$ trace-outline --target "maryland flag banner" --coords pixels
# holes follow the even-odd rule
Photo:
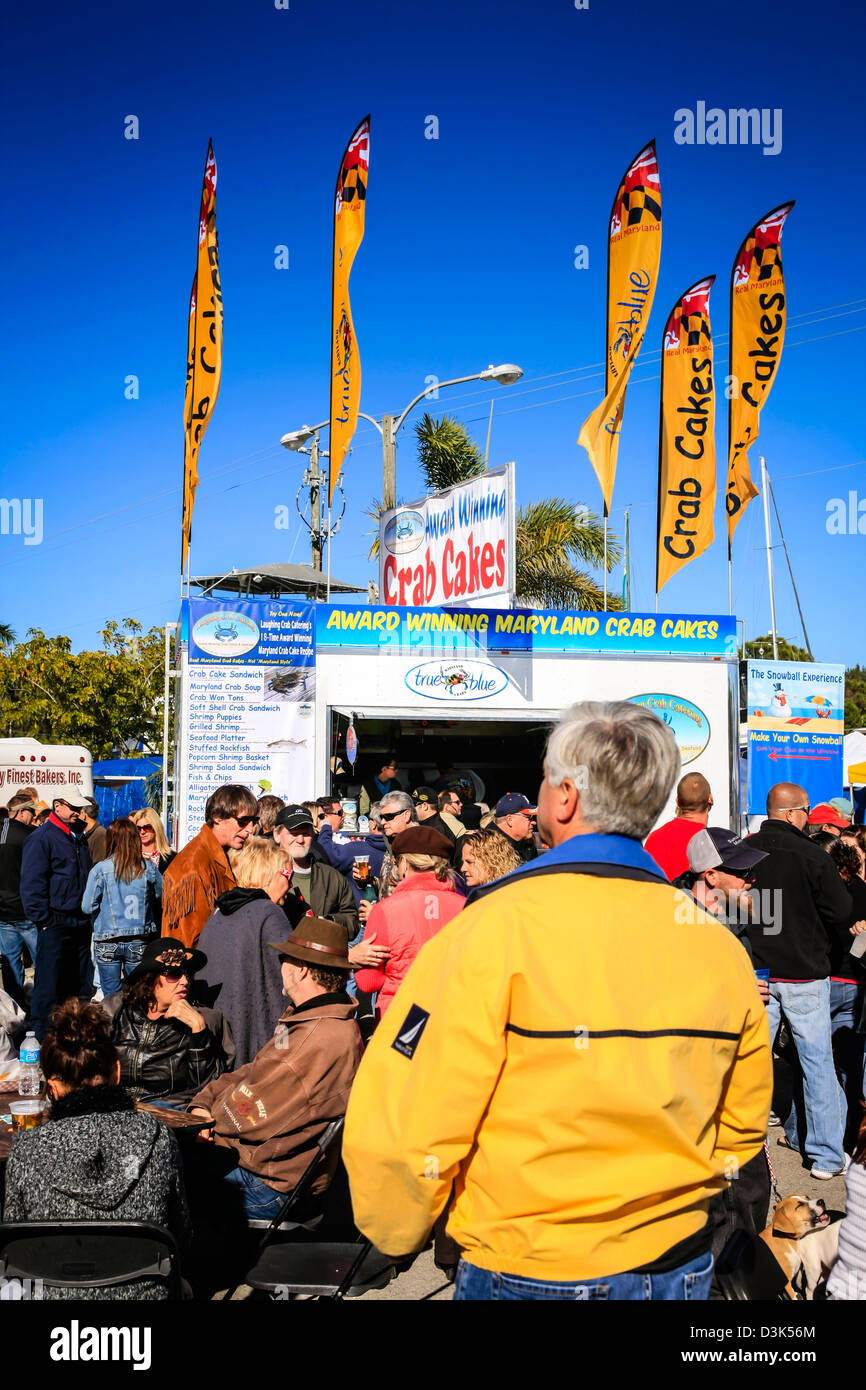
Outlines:
[[[729,372],[732,379],[728,417],[728,472],[726,501],[729,553],[736,528],[749,502],[758,494],[749,474],[748,451],[758,437],[758,417],[771,388],[783,347],[786,319],[786,301],[780,244],[786,217],[794,205],[793,200],[773,210],[752,228],[738,251],[732,271],[730,313]]]
[[[709,301],[714,275],[696,282],[676,301],[667,321],[662,338],[656,592],[689,561],[704,552],[713,541],[713,514],[716,490],[714,433],[715,415],[715,395]]]
[[[200,446],[218,396],[221,377],[223,310],[218,261],[218,245],[215,220],[215,195],[217,172],[212,144],[209,140],[202,190],[198,234],[197,264],[190,299],[184,423],[185,428],[182,533],[182,574],[185,567],[190,543],[192,515],[198,479],[197,463]]]
[[[577,442],[585,448],[600,483],[607,516],[612,497],[627,382],[646,329],[658,277],[661,242],[661,193],[654,140],[641,150],[626,170],[613,202],[609,224],[605,396],[600,406],[584,422]]]
[[[330,505],[341,468],[356,427],[360,400],[361,370],[350,305],[348,283],[353,261],[363,238],[370,145],[370,118],[368,114],[355,130],[342,158],[336,185],[334,224],[330,389],[329,486],[328,499]]]

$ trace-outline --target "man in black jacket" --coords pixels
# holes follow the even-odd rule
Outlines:
[[[747,842],[769,856],[754,869],[755,918],[749,927],[755,966],[770,970],[770,998],[768,1006],[771,1039],[775,1039],[783,1015],[795,1045],[802,1074],[806,1117],[805,1155],[814,1178],[827,1179],[845,1172],[846,1161],[842,1144],[845,1103],[836,1075],[831,1043],[830,994],[830,941],[847,935],[853,902],[829,856],[806,835],[810,809],[807,791],[795,784],[780,783],[771,788],[767,798],[767,818]],[[785,1130],[788,1146],[800,1148],[793,1111]]]
[[[7,808],[8,814],[0,826],[0,955],[2,959],[2,985],[23,1006],[24,971],[22,961],[22,946],[26,945],[32,961],[36,959],[37,928],[27,917],[20,896],[21,867],[24,843],[30,834],[35,814],[34,801],[26,791],[13,794]]]
[[[494,828],[505,837],[525,862],[529,861],[539,856],[535,840],[533,823],[531,818],[535,813],[535,809],[524,795],[517,793],[508,793],[499,799],[494,810]]]
[[[37,1037],[41,1040],[47,1029],[51,1011],[56,1003],[74,995],[89,997],[92,992],[91,921],[80,907],[92,863],[81,813],[89,800],[76,787],[67,784],[59,786],[52,791],[52,811],[46,823],[27,839],[22,855],[21,898],[25,914],[38,928],[34,989],[31,1007],[31,1021]]]

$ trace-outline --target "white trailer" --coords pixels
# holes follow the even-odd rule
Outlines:
[[[88,796],[93,796],[92,758],[88,749],[78,745],[55,745],[43,744],[33,738],[2,738],[0,742],[0,805],[5,806],[16,792],[26,787],[34,787],[42,800],[50,802],[52,789],[65,783],[71,784]]]
[[[371,775],[378,755],[396,748],[399,766],[412,787],[469,768],[482,778],[488,800],[511,790],[535,796],[541,776],[545,734],[569,704],[588,699],[629,699],[643,703],[673,728],[685,768],[704,773],[714,790],[714,821],[739,829],[738,664],[735,618],[698,615],[431,609],[303,603],[290,599],[238,602],[193,599],[181,618],[179,741],[175,759],[178,841],[182,845],[200,827],[206,795],[221,783],[235,781],[297,801],[332,792],[337,757],[346,762],[346,733],[351,725],[359,748],[358,763],[339,778],[349,791]]]

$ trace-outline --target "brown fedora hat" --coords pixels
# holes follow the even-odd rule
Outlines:
[[[300,921],[287,940],[281,943],[267,943],[282,956],[316,965],[324,969],[352,970],[347,954],[347,934],[345,928],[329,920],[306,915]]]

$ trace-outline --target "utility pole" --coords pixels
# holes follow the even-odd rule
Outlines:
[[[382,434],[383,462],[382,489],[382,503],[383,511],[393,509],[396,505],[396,443],[394,426],[396,418],[392,415],[383,415],[381,424]]]
[[[310,443],[310,460],[309,479],[311,506],[311,528],[312,568],[321,573],[322,569],[322,545],[320,515],[320,486],[322,479],[319,469],[318,434],[314,433]]]

